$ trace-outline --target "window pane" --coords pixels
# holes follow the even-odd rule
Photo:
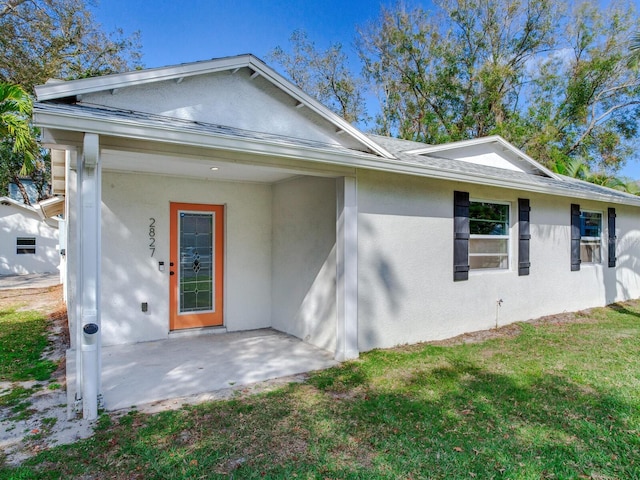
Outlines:
[[[480,202],[470,202],[470,233],[484,235],[507,235],[508,231],[509,205]]]
[[[601,223],[602,217],[601,213],[593,212],[581,212],[580,220],[581,228],[581,236],[586,237],[600,237],[601,233]]]
[[[470,202],[470,230],[471,236],[469,242],[469,265],[471,269],[507,269],[509,265],[509,205],[484,202]]]
[[[580,248],[580,256],[581,262],[586,263],[601,263],[601,248],[600,241],[590,241],[582,240]]]
[[[469,250],[471,254],[484,253],[491,253],[508,254],[508,239],[504,238],[498,238],[494,239],[488,238],[471,238],[469,244]]]
[[[184,313],[206,311],[214,311],[215,307],[213,299],[213,273],[214,268],[213,261],[214,215],[210,213],[202,213],[180,212],[179,233],[179,244],[180,258],[179,265],[180,305],[179,312]]]
[[[469,264],[471,269],[508,269],[508,255],[497,255],[493,256],[489,255],[484,255],[480,256],[470,255]]]

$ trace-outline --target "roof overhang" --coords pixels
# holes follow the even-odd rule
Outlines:
[[[41,201],[36,205],[38,212],[43,219],[50,219],[60,215],[64,214],[65,200],[64,196],[59,196],[55,197],[51,197],[47,199]]]
[[[260,156],[272,156],[303,160],[311,162],[344,165],[347,159],[368,158],[379,158],[374,155],[352,150],[316,147],[292,143],[284,143],[261,138],[242,137],[189,128],[189,126],[158,122],[154,123],[146,123],[120,117],[99,117],[80,111],[75,111],[64,106],[57,110],[54,104],[35,105],[33,116],[35,125],[44,129],[61,130],[119,137],[131,139],[237,152],[248,153]],[[55,149],[55,144],[49,146]]]
[[[171,125],[144,125],[138,122],[119,119],[94,118],[90,115],[83,115],[57,111],[48,104],[46,109],[39,109],[37,103],[34,108],[35,124],[46,129],[93,133],[123,138],[210,149],[251,155],[257,158],[280,158],[305,161],[317,165],[331,165],[356,169],[361,168],[393,173],[405,174],[488,186],[619,204],[626,204],[640,207],[640,198],[614,191],[609,195],[604,187],[601,193],[587,192],[569,188],[563,188],[559,185],[547,185],[530,181],[523,174],[523,179],[505,178],[497,177],[488,173],[464,173],[454,169],[437,168],[417,162],[413,163],[400,161],[394,158],[381,158],[377,156],[349,150],[333,150],[297,145],[286,145],[261,139],[242,138],[177,128]],[[510,144],[498,137],[490,137],[491,140],[480,139],[480,143],[492,141],[509,148]],[[566,182],[559,176],[550,172],[549,177],[560,182]],[[433,147],[446,149],[447,145]],[[423,153],[426,149],[419,149]]]
[[[12,198],[5,196],[0,197],[0,205],[11,206],[28,211],[31,213],[36,213],[37,215],[37,210],[33,206],[25,204],[25,203],[17,201]]]

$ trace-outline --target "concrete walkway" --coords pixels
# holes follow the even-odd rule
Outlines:
[[[303,342],[291,336],[269,329],[244,332],[174,338],[164,341],[102,347],[102,378],[104,402],[106,410],[117,410],[164,400],[195,395],[331,367],[338,364],[331,353]],[[68,378],[68,386],[73,388],[74,383]],[[68,352],[67,359],[75,357]]]
[[[45,288],[58,285],[60,284],[60,273],[45,273],[43,274],[9,275],[0,275],[0,290],[32,288]]]

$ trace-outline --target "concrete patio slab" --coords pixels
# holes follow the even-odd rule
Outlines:
[[[296,338],[270,329],[202,336],[174,338],[163,341],[105,347],[102,348],[103,390],[104,403],[107,410],[117,410],[164,400],[205,393],[330,367],[338,364],[331,353],[303,342]]]

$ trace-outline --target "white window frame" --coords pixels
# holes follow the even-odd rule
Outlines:
[[[511,202],[486,199],[470,198],[469,201],[470,205],[473,203],[481,203],[501,205],[505,205],[508,207],[507,218],[507,235],[494,235],[470,234],[470,244],[472,239],[505,239],[507,242],[507,251],[506,255],[507,259],[507,266],[504,268],[473,268],[470,261],[471,257],[494,256],[504,255],[506,254],[484,253],[472,253],[469,248],[469,266],[470,272],[505,272],[511,270],[512,260],[511,230],[512,226],[512,204]],[[471,224],[471,213],[469,213],[469,221]]]
[[[604,214],[602,211],[585,209],[580,209],[580,216],[581,220],[580,227],[581,231],[580,244],[580,259],[582,265],[601,265],[603,260],[603,241],[604,227],[603,222]],[[599,237],[582,236],[582,213],[600,214],[600,233]],[[597,262],[585,260],[582,259],[582,248],[583,244],[592,244],[596,242],[598,242],[600,260]]]

